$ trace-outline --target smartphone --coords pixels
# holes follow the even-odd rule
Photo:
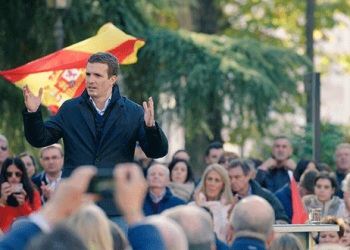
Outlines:
[[[14,194],[21,194],[23,189],[23,184],[21,183],[13,183],[15,184],[11,184],[12,192]]]
[[[115,181],[113,177],[113,169],[98,169],[98,171],[96,175],[92,178],[87,191],[89,193],[93,193],[98,195],[102,197],[113,197],[115,189]]]

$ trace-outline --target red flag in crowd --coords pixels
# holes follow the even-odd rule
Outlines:
[[[292,206],[293,213],[292,218],[292,224],[303,224],[307,219],[307,214],[305,211],[303,204],[301,200],[300,194],[297,187],[296,181],[293,175],[292,171],[288,171],[290,179],[291,179],[291,186]]]

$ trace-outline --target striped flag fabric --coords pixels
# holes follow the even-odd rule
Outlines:
[[[40,88],[44,89],[42,100],[42,104],[49,108],[55,114],[64,101],[79,96],[85,89],[85,68],[89,57],[93,54],[99,52],[109,52],[117,57],[120,64],[131,64],[137,62],[137,51],[145,44],[144,40],[136,38],[125,33],[116,27],[111,23],[107,23],[100,28],[96,35],[83,41],[72,45],[49,55],[28,63],[12,70],[0,71],[0,75],[9,81],[22,88],[27,83],[34,94],[38,94]]]
[[[291,188],[292,208],[293,212],[292,219],[292,224],[303,224],[308,218],[307,219],[307,214],[305,211],[296,183],[296,181],[291,170],[288,171],[288,172],[291,182]]]

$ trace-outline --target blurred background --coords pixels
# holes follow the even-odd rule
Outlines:
[[[311,82],[309,76],[316,72],[320,73],[321,92],[320,97],[320,134],[321,161],[333,167],[333,153],[336,145],[342,142],[349,142],[350,102],[349,70],[350,66],[350,0],[344,0],[107,0],[1,0],[0,5],[0,70],[12,69],[95,35],[103,24],[110,22],[128,34],[146,40],[146,44],[138,53],[138,63],[122,67],[118,83],[123,95],[140,104],[150,96],[155,100],[156,118],[168,136],[170,147],[169,155],[161,161],[168,161],[176,150],[185,148],[190,152],[192,164],[198,173],[204,169],[205,150],[210,141],[223,141],[226,150],[232,151],[241,156],[265,158],[269,156],[273,137],[279,135],[287,135],[292,141],[296,159],[312,156],[312,146]],[[12,155],[27,151],[37,156],[38,150],[30,146],[24,138],[21,111],[24,107],[22,90],[0,77],[0,133],[8,137]],[[45,111],[45,120],[51,116],[51,112]]]

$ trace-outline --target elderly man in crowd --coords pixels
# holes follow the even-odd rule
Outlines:
[[[232,245],[232,249],[246,250],[250,250],[254,249],[259,250],[266,250],[268,246],[272,241],[274,237],[273,225],[274,221],[274,213],[273,209],[269,203],[264,199],[258,196],[252,195],[241,200],[236,206],[233,212],[231,220],[231,225],[233,229],[234,233],[234,241]]]
[[[260,186],[256,181],[251,179],[251,169],[245,161],[239,160],[235,160],[229,164],[228,172],[230,179],[231,187],[233,194],[237,195],[239,199],[252,195],[256,195],[261,197],[268,201],[274,210],[275,217],[276,221],[285,223],[289,220],[282,205],[275,195],[268,190]]]
[[[258,167],[258,171],[256,179],[262,187],[269,189],[272,192],[276,192],[280,188],[290,181],[288,170],[294,171],[296,167],[296,163],[290,158],[293,153],[293,150],[290,141],[287,137],[283,136],[279,136],[274,139],[274,144],[272,150],[272,156],[265,161]]]
[[[335,153],[334,160],[335,158],[336,169],[335,173],[336,173],[338,185],[340,186],[343,184],[341,184],[345,177],[350,171],[350,144],[348,143],[342,143],[337,146]],[[340,188],[335,195],[340,196],[338,197],[343,198],[343,192]]]
[[[186,204],[185,201],[174,196],[172,194],[170,190],[167,186],[170,180],[170,174],[168,168],[160,164],[156,164],[151,166],[148,170],[147,175],[147,180],[149,188],[144,203],[143,210],[146,216],[151,215],[158,214],[167,209],[176,206]]]

